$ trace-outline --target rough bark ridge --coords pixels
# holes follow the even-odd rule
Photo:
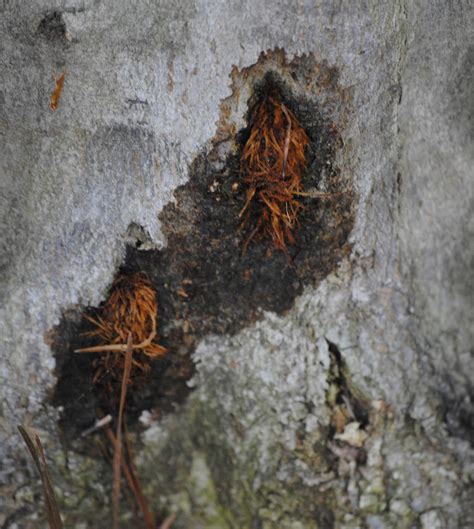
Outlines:
[[[102,528],[108,524],[111,470],[99,455],[99,438],[79,441],[71,433],[96,405],[84,382],[73,403],[56,399],[83,308],[101,303],[119,267],[145,268],[163,300],[163,337],[172,352],[168,364],[157,367],[154,389],[130,405],[141,419],[132,432],[139,467],[155,510],[177,512],[176,528],[466,528],[474,526],[474,511],[468,500],[473,478],[472,289],[469,265],[472,261],[473,63],[474,10],[470,2],[293,2],[221,2],[205,0],[142,2],[136,7],[125,1],[37,2],[1,4],[0,106],[2,207],[2,306],[0,527],[38,527],[38,482],[15,429],[20,422],[37,427],[45,444],[67,527]],[[271,256],[257,245],[239,260],[236,241],[230,235],[240,198],[232,195],[236,161],[246,131],[249,107],[268,81],[276,84],[286,102],[313,139],[307,186],[342,194],[336,201],[308,203],[300,234],[305,250],[295,255],[293,268],[277,251]],[[53,73],[67,71],[56,112],[49,109]],[[196,284],[182,301],[173,289],[189,272]]]

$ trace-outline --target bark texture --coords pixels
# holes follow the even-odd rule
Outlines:
[[[224,333],[207,326],[191,348],[195,367],[189,398],[158,419],[151,409],[141,415],[142,430],[133,433],[138,466],[154,509],[177,513],[176,528],[235,529],[397,528],[450,529],[474,527],[473,490],[473,317],[472,302],[474,118],[474,9],[471,1],[397,1],[365,2],[263,0],[259,2],[203,0],[134,2],[105,0],[6,2],[1,5],[0,109],[2,210],[1,363],[0,528],[34,528],[45,521],[38,503],[38,481],[15,428],[18,423],[33,425],[40,433],[47,452],[67,527],[102,528],[109,523],[111,469],[89,445],[69,439],[58,425],[62,410],[52,404],[62,351],[51,349],[51,331],[68,313],[72,322],[85,306],[100,304],[130,245],[140,239],[140,252],[157,252],[176,238],[158,216],[178,188],[195,178],[197,158],[220,167],[235,148],[235,133],[246,126],[248,102],[256,83],[269,71],[281,76],[290,95],[308,99],[326,120],[338,122],[340,135],[331,165],[354,200],[347,207],[354,215],[349,241],[326,273],[313,282],[301,279],[289,306],[279,311],[259,302],[244,323]],[[335,433],[338,406],[349,410],[361,429]],[[53,72],[67,74],[56,113],[49,108]],[[177,233],[193,214],[184,198],[177,208]],[[326,71],[337,72],[337,81],[314,80]]]

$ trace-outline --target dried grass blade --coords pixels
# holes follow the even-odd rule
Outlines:
[[[255,194],[256,190],[256,188],[254,187],[247,193],[247,197],[246,202],[244,206],[241,210],[239,214],[239,217],[240,219],[248,207],[252,199]]]
[[[150,511],[140,483],[137,477],[136,472],[131,462],[130,465],[122,458],[122,468],[129,487],[135,498],[137,504],[143,515],[147,529],[155,529],[156,526],[153,514]],[[116,444],[116,439],[110,427],[105,430],[105,432],[115,450]]]
[[[125,444],[128,460],[128,466],[132,481],[134,485],[133,490],[137,503],[143,515],[145,523],[148,529],[155,529],[156,525],[154,517],[147,503],[139,477],[133,462],[133,456],[128,437],[128,432],[125,423]]]
[[[77,349],[73,351],[76,353],[86,353],[109,352],[115,352],[128,351],[129,345],[127,344],[111,344],[107,345],[97,346],[92,347]],[[148,337],[148,338],[138,344],[131,343],[130,347],[133,351],[133,349],[143,349],[151,345],[152,341],[156,336],[156,332],[157,331],[153,330]]]
[[[288,159],[288,155],[290,143],[291,133],[291,119],[286,108],[284,104],[282,104],[281,107],[286,118],[288,123],[287,128],[286,136],[284,146],[283,158],[282,169],[282,179],[285,179],[287,161]]]
[[[113,529],[119,529],[120,496],[121,474],[122,450],[122,430],[123,414],[125,403],[128,383],[129,381],[132,362],[133,349],[132,348],[132,334],[129,332],[127,343],[127,349],[123,374],[117,425],[116,440],[114,454],[114,463],[113,467],[114,471],[113,482]]]
[[[35,433],[35,443],[29,433],[24,427],[19,425],[18,429],[31,455],[40,475],[42,483],[48,521],[50,529],[63,529],[63,527],[53,488],[51,483],[44,451],[39,436]]]

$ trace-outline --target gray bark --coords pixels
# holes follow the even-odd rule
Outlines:
[[[29,423],[41,432],[67,527],[99,528],[108,523],[110,471],[106,463],[61,441],[60,413],[49,400],[57,379],[48,335],[66,311],[102,302],[137,224],[147,233],[146,249],[168,245],[158,215],[173,198],[174,189],[190,180],[192,160],[215,149],[214,138],[223,121],[238,130],[245,126],[249,90],[242,70],[256,64],[261,52],[282,48],[289,62],[294,58],[338,68],[341,93],[351,94],[335,162],[352,184],[355,222],[349,239],[351,250],[322,281],[306,285],[289,310],[278,314],[269,310],[234,333],[203,336],[192,356],[197,367],[187,401],[158,421],[151,412],[141,417],[146,428],[136,440],[138,466],[154,508],[177,513],[176,528],[453,528],[473,528],[472,488],[473,470],[473,332],[472,301],[474,116],[473,67],[474,8],[470,1],[297,2],[271,1],[250,2],[205,0],[139,2],[99,0],[2,2],[0,110],[2,206],[1,472],[0,527],[29,528],[43,522],[37,479],[15,427]],[[353,443],[328,438],[336,364],[328,343],[336,345],[343,361],[345,383],[365,406],[369,422],[364,428],[366,461],[359,461]],[[68,71],[57,112],[49,110],[52,71]],[[271,67],[284,69],[278,52],[269,52]],[[231,105],[230,115],[222,117],[225,100]],[[238,82],[243,96],[234,97]]]

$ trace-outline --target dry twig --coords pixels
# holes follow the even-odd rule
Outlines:
[[[113,484],[113,528],[118,529],[119,525],[120,488],[121,482],[122,447],[122,429],[123,415],[126,397],[128,383],[129,381],[132,362],[133,349],[132,348],[132,335],[129,333],[127,344],[127,349],[123,374],[117,425],[113,467],[114,471]]]
[[[44,451],[39,436],[34,432],[34,441],[25,427],[19,425],[18,428],[37,468],[40,475],[43,488],[43,492],[45,501],[47,517],[50,529],[62,529],[63,527],[58,508],[48,469]]]
[[[176,515],[174,514],[170,514],[162,523],[159,529],[170,529],[176,518]]]
[[[133,494],[136,502],[143,515],[144,521],[147,529],[155,529],[156,526],[153,514],[150,510],[139,479],[131,457],[130,450],[129,450],[126,432],[124,438],[128,456],[128,462],[123,456],[121,464],[123,472],[130,490]],[[105,432],[113,447],[115,454],[116,438],[111,428],[107,427]]]

